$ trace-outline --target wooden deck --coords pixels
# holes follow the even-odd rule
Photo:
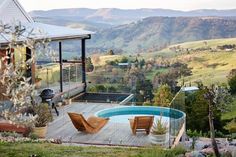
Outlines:
[[[129,123],[128,124],[108,122],[98,133],[94,134],[87,134],[82,132],[78,132],[74,127],[67,114],[67,112],[73,112],[82,113],[86,118],[89,116],[94,115],[94,113],[100,110],[113,107],[118,106],[118,104],[112,104],[80,103],[73,103],[69,105],[59,108],[60,116],[54,118],[54,121],[49,124],[47,135],[47,138],[57,138],[62,140],[62,142],[71,143],[85,144],[104,145],[113,145],[136,146],[146,146],[151,145],[149,141],[149,137],[145,133],[141,132],[136,135],[133,135],[130,128]]]

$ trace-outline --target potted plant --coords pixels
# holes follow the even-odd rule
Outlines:
[[[151,130],[150,139],[152,144],[162,145],[166,145],[165,144],[167,140],[168,123],[169,122],[162,122],[162,114],[159,119],[157,119],[155,123],[154,123],[152,128]]]
[[[53,118],[47,103],[43,103],[39,105],[34,108],[35,113],[37,117],[36,117],[33,130],[33,133],[37,135],[38,137],[43,138],[45,137],[47,130],[47,124],[52,121],[52,117]]]

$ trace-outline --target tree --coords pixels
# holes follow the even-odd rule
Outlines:
[[[165,106],[167,107],[169,106],[171,101],[173,98],[173,94],[171,92],[171,88],[166,84],[162,85],[158,88],[158,89],[156,93],[154,95],[154,101],[155,105],[161,106]]]
[[[161,73],[157,72],[153,79],[153,82],[154,88],[159,88],[161,85],[166,84],[170,87],[172,91],[174,91],[176,86],[177,86],[177,81],[175,80],[179,77],[176,76],[176,72],[174,71],[170,71],[166,73]]]
[[[124,56],[123,56],[121,60],[118,62],[123,63],[127,63],[128,62],[128,58]]]
[[[205,94],[205,90],[201,90],[201,89],[193,93],[186,93],[185,107],[186,119],[186,123],[187,129],[199,131],[206,132],[208,132],[209,128],[208,117],[208,103],[205,99],[203,95]],[[217,118],[219,117],[215,117],[215,120],[219,119]],[[199,120],[200,119],[202,120]],[[199,125],[196,125],[197,124]]]
[[[142,80],[138,79],[136,83],[136,96],[137,102],[139,102],[141,104],[146,101],[147,101],[151,102],[153,98],[153,88],[152,84],[150,80]]]
[[[31,68],[33,64],[35,64],[36,53],[36,49],[43,54],[48,53],[47,45],[48,41],[47,39],[38,40],[34,40],[34,34],[40,33],[32,30],[28,32],[25,27],[20,24],[13,25],[9,25],[0,25],[0,33],[6,34],[11,38],[8,46],[6,49],[6,53],[5,57],[0,58],[3,65],[0,70],[1,75],[0,76],[0,80],[1,84],[5,87],[6,91],[4,94],[12,103],[12,107],[9,109],[4,111],[1,116],[3,116],[7,119],[17,123],[24,123],[33,122],[33,116],[27,119],[23,116],[26,109],[30,107],[34,107],[35,104],[34,99],[36,93],[34,84],[32,84],[32,78],[27,75],[27,71]],[[31,58],[25,60],[25,56],[22,54],[22,50],[28,48],[31,50]],[[19,43],[17,40],[22,38],[22,35],[25,40]],[[17,55],[17,59],[13,59],[16,53]],[[14,50],[14,53],[11,52]]]
[[[236,69],[232,69],[229,74],[228,77],[228,82],[230,89],[231,94],[236,94]]]
[[[208,116],[209,120],[210,134],[211,134],[212,146],[216,157],[220,157],[220,155],[215,138],[214,120],[214,108],[216,108],[222,111],[225,111],[226,107],[226,105],[230,102],[230,98],[228,92],[223,88],[213,85],[210,87],[205,87],[206,92],[204,95],[205,98],[208,102],[208,111],[209,115]]]
[[[86,59],[86,72],[92,72],[94,68],[92,61],[90,57],[89,57],[87,58]]]
[[[114,54],[113,50],[109,50],[107,53],[107,55],[114,55]]]
[[[140,68],[144,68],[143,67],[145,64],[145,60],[143,59],[139,62]]]

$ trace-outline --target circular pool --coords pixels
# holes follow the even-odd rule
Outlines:
[[[128,119],[133,117],[136,116],[154,115],[155,117],[155,119],[160,117],[161,114],[163,116],[162,120],[167,122],[171,119],[169,118],[176,120],[180,119],[185,118],[185,113],[179,110],[165,107],[144,106],[143,106],[121,106],[123,107],[118,107],[106,109],[99,111],[95,114],[96,116],[104,118],[110,118],[111,123],[112,122],[119,123],[128,123]]]

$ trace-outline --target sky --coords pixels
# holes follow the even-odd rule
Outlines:
[[[39,10],[61,9],[62,8],[116,8],[127,9],[148,8],[156,8],[171,9],[189,11],[187,10],[204,9],[235,9],[236,7],[236,0],[18,0],[22,5],[25,9],[26,11]]]

